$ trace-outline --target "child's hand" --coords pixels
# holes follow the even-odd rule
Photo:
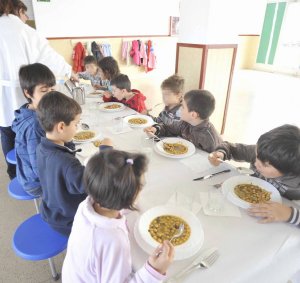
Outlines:
[[[292,212],[291,208],[285,205],[275,202],[270,202],[272,201],[264,203],[257,204],[253,204],[248,210],[249,215],[263,218],[258,222],[262,223],[277,222],[286,222],[290,217]]]
[[[221,152],[216,151],[214,152],[213,152],[208,155],[208,159],[212,165],[217,166],[222,162],[220,161],[224,159],[224,154]]]
[[[112,140],[108,138],[104,138],[101,143],[101,145],[112,146],[113,146]]]
[[[156,248],[152,255],[149,257],[148,261],[151,266],[161,274],[165,274],[174,257],[174,248],[172,244],[168,241],[164,241],[163,244]]]
[[[110,91],[106,91],[102,94],[107,98],[111,98],[112,97],[112,93],[108,92]]]
[[[96,91],[97,90],[101,88],[102,87],[98,84],[94,84],[93,87]]]
[[[148,127],[144,129],[144,132],[147,133],[148,136],[152,137],[156,132],[157,131],[155,127]]]

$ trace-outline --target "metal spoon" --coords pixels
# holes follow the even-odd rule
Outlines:
[[[254,171],[252,169],[244,167],[238,167],[231,165],[232,166],[241,174],[250,175],[254,174]],[[227,162],[219,158],[216,159],[222,163],[227,163]],[[212,156],[212,154],[209,155]]]
[[[170,241],[171,244],[174,239],[179,237],[183,234],[184,230],[184,223],[181,223],[179,226],[178,231],[177,229],[177,233],[174,234],[169,241]]]
[[[85,123],[81,123],[81,128],[84,130],[89,130],[90,129],[89,125]]]
[[[169,241],[171,244],[172,242],[175,238],[181,237],[180,236],[183,234],[184,230],[184,223],[181,223],[179,226],[178,230],[177,231],[171,238]],[[161,250],[160,250],[156,253],[157,258],[163,251]]]

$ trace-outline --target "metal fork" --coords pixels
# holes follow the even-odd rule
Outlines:
[[[218,250],[214,249],[208,256],[204,256],[198,263],[197,259],[189,266],[183,270],[173,277],[168,280],[167,282],[173,282],[182,277],[187,275],[195,270],[202,268],[208,268],[212,266],[216,261],[219,257],[220,254],[219,254]]]

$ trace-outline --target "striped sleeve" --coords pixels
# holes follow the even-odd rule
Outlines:
[[[291,207],[292,211],[291,215],[287,222],[299,227],[300,229],[300,210],[294,207]]]

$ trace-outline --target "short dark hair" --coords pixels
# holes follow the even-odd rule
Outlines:
[[[26,90],[30,97],[33,97],[33,94],[37,85],[46,85],[47,87],[51,87],[55,85],[56,84],[56,80],[54,75],[50,69],[46,66],[42,64],[38,63],[33,63],[35,64],[31,64],[25,65],[20,67],[19,72],[19,79],[23,94]],[[31,99],[26,96],[25,97],[30,104],[31,100]]]
[[[209,91],[205,90],[191,90],[184,95],[184,99],[187,105],[189,112],[193,111],[197,113],[202,120],[208,119],[211,115],[213,112],[215,108],[215,99],[214,97]]]
[[[56,124],[62,121],[67,125],[75,119],[76,115],[82,113],[81,107],[76,101],[60,92],[56,91],[51,91],[43,96],[38,105],[37,110],[38,118],[41,125],[45,132],[51,132]]]
[[[122,89],[126,89],[129,93],[131,90],[131,81],[130,81],[128,76],[124,74],[119,74],[119,75],[112,79],[110,83],[111,86],[113,86],[113,85],[122,90]]]
[[[112,80],[115,77],[120,74],[118,63],[113,57],[109,56],[101,59],[98,63],[98,65],[101,69],[107,78],[108,80]]]
[[[142,176],[146,170],[148,161],[145,155],[131,153],[115,150],[105,150],[93,156],[89,161],[86,166],[83,179],[86,192],[92,197],[94,201],[102,206],[102,207],[115,210],[128,209],[134,210],[134,202],[143,185],[141,180]]]
[[[257,143],[257,157],[260,161],[264,162],[268,162],[279,171],[284,174],[293,174],[300,175],[300,129],[296,126],[287,124],[279,127],[275,128],[268,132],[267,132],[260,136]]]
[[[97,61],[95,57],[91,55],[87,56],[84,58],[84,65],[91,64],[95,64],[97,67]]]
[[[181,93],[183,92],[184,84],[184,78],[179,76],[176,74],[174,74],[163,81],[161,85],[161,89],[170,89],[172,92],[177,93]]]

